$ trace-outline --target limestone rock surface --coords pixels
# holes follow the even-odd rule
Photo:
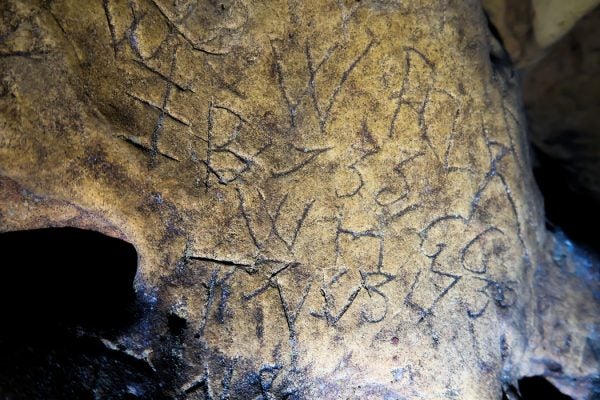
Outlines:
[[[144,398],[353,399],[491,399],[516,398],[517,379],[529,375],[545,375],[564,392],[583,400],[598,388],[598,300],[594,295],[595,280],[584,278],[568,242],[546,231],[540,197],[533,182],[518,84],[503,47],[491,34],[479,1],[321,0],[317,1],[201,0],[0,1],[0,231],[71,225],[95,230],[132,242],[140,256],[135,288],[147,315],[115,337],[98,339],[102,344],[145,362],[157,387],[128,390]],[[110,381],[89,382],[90,394],[112,389]],[[169,330],[169,317],[184,322],[178,335]]]

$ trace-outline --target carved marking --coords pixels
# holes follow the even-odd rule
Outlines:
[[[383,311],[379,317],[373,315],[368,313],[363,309],[361,312],[361,317],[365,322],[372,323],[377,323],[383,321],[387,316],[389,304],[388,297],[379,289],[394,280],[397,277],[389,273],[377,272],[363,273],[365,272],[360,271],[361,278],[363,287],[366,291],[370,298],[374,295],[380,296],[384,303],[384,307]],[[371,284],[371,280],[376,281]]]
[[[270,288],[276,288],[276,284],[274,280],[277,275],[286,270],[290,268],[298,267],[300,264],[296,262],[287,262],[280,260],[262,260],[257,264],[263,265],[274,264],[279,266],[274,270],[270,273],[265,281],[261,286],[249,293],[243,294],[243,299],[247,301],[252,299],[266,292]]]
[[[277,266],[266,278],[263,284],[251,292],[244,294],[242,298],[247,302],[266,292],[270,289],[275,290],[279,301],[281,305],[283,314],[287,324],[289,333],[288,341],[291,349],[290,360],[292,367],[297,366],[298,354],[298,350],[296,322],[304,305],[306,299],[312,287],[312,276],[306,275],[299,271],[302,265],[296,262],[285,262],[278,260],[263,260],[262,263],[267,264],[274,264]],[[293,289],[302,287],[300,295]],[[288,290],[293,292],[292,296],[286,293]],[[285,283],[286,278],[288,280],[287,289]]]
[[[363,187],[364,185],[364,179],[362,174],[358,169],[355,164],[353,164],[347,167],[355,173],[359,180],[358,184],[355,188],[350,191],[345,193],[341,192],[336,188],[335,193],[338,198],[347,198],[352,197],[358,194]]]
[[[236,189],[238,194],[240,209],[250,236],[256,247],[260,249],[265,246],[272,236],[282,242],[289,251],[293,251],[303,225],[315,201],[316,200],[310,200],[305,203],[303,210],[298,218],[293,230],[291,238],[285,238],[281,233],[281,228],[278,222],[283,208],[287,202],[288,196],[287,194],[282,197],[274,211],[268,210],[268,203],[264,194],[258,189],[258,193],[261,204],[261,208],[265,211],[270,221],[270,229],[267,235],[264,239],[260,240],[257,235],[246,207],[244,198],[240,189]]]
[[[305,96],[310,95],[314,109],[319,120],[319,127],[322,134],[324,132],[332,109],[340,92],[353,71],[361,61],[365,58],[372,47],[376,45],[375,40],[372,39],[365,48],[350,64],[343,72],[337,84],[327,99],[326,104],[324,108],[319,105],[318,92],[316,85],[316,78],[317,74],[323,65],[327,62],[341,45],[337,42],[327,50],[325,56],[315,65],[308,42],[305,47],[305,52],[309,77],[306,86],[297,99],[292,99],[286,84],[286,79],[283,68],[282,56],[275,45],[275,40],[270,41],[274,62],[274,67],[277,77],[277,83],[288,110],[290,128],[296,128],[296,122],[297,110]]]
[[[216,318],[218,322],[222,324],[226,322],[224,321],[226,303],[230,293],[228,282],[239,268],[251,273],[254,271],[250,270],[247,270],[243,267],[232,265],[232,269],[224,274],[222,278],[218,279],[219,271],[218,269],[213,270],[207,283],[201,282],[206,292],[206,299],[203,305],[203,314],[199,324],[198,332],[196,336],[202,338],[208,323],[209,315],[215,300],[215,293],[217,288],[220,288],[221,294],[217,308],[217,313]],[[187,257],[188,261],[190,259],[202,259],[202,257]],[[208,262],[215,262],[218,264],[224,264],[209,258]]]
[[[253,273],[257,271],[255,264],[251,264],[229,260],[221,259],[205,256],[192,255],[194,256],[188,256],[188,259],[192,260],[196,260],[206,262],[210,262],[218,264],[225,266],[238,268],[248,273]]]
[[[379,190],[375,195],[375,202],[382,207],[391,206],[408,197],[411,191],[411,187],[404,171],[405,166],[418,158],[426,154],[423,152],[419,152],[399,162],[393,169],[396,174],[400,177],[404,191],[392,199],[385,201],[381,199],[387,194],[394,194],[394,190],[387,186]],[[396,214],[395,216],[400,216],[405,214],[401,212]]]
[[[165,101],[163,98],[163,105],[159,105],[155,104],[151,101],[140,97],[132,93],[126,92],[125,94],[130,97],[141,103],[150,107],[155,110],[156,110],[175,121],[190,128],[191,124],[188,120],[181,116],[177,116],[172,113],[168,110],[164,108]],[[166,82],[167,85],[171,85],[174,83],[169,79],[167,79]]]
[[[163,128],[164,119],[168,112],[167,108],[173,85],[167,80],[161,107],[159,109],[159,114],[153,131],[151,135],[150,167],[155,166],[156,162],[156,157],[159,153],[158,144]],[[169,77],[170,75],[171,81],[176,65],[177,51],[179,47],[175,46],[172,56]]]
[[[133,60],[136,64],[148,71],[149,71],[158,76],[166,82],[169,82],[179,90],[183,92],[190,92],[196,94],[189,84],[185,85],[182,83],[178,82],[170,76],[163,73],[159,70],[150,65],[146,62],[141,60]],[[175,117],[169,114],[173,119],[185,125],[190,126],[191,124],[186,120],[182,117]],[[147,100],[137,98],[143,102],[147,102]],[[153,104],[151,106],[155,107],[159,107]]]
[[[487,272],[487,267],[490,255],[489,253],[483,252],[483,261],[481,267],[479,268],[468,266],[465,260],[466,254],[470,251],[471,247],[475,245],[479,242],[485,239],[489,234],[498,233],[504,236],[504,232],[498,228],[494,227],[489,227],[482,232],[477,235],[466,244],[460,251],[460,257],[461,263],[464,269],[477,274],[483,274]]]
[[[378,153],[381,149],[381,147],[373,136],[368,127],[367,121],[363,119],[359,133],[358,131],[359,142],[352,144],[352,148],[360,152],[359,158],[352,162],[347,168],[353,171],[359,179],[358,185],[353,189],[346,193],[340,192],[336,187],[335,193],[338,198],[348,198],[357,195],[364,186],[364,179],[362,174],[358,168],[358,164],[360,163],[369,157]]]
[[[122,135],[119,135],[118,138],[140,150],[143,152],[150,153],[152,149],[141,143],[138,139],[134,137],[130,137]],[[170,160],[179,162],[180,160],[177,158],[164,152],[158,151],[157,155],[164,157]]]
[[[112,15],[109,8],[109,0],[103,0],[103,8],[107,22],[111,38],[111,42],[113,49],[115,58],[117,57],[118,49],[118,45],[116,31]]]
[[[202,161],[206,165],[205,186],[208,190],[210,186],[210,178],[211,174],[215,176],[220,184],[225,185],[240,179],[244,173],[250,170],[255,163],[254,157],[256,157],[272,144],[270,140],[261,148],[251,155],[244,154],[238,150],[234,150],[234,144],[241,134],[242,130],[246,127],[252,125],[241,114],[225,106],[216,104],[211,100],[208,107],[207,126],[207,150],[206,159]],[[227,115],[235,118],[237,122],[230,132],[222,132],[215,126],[216,122],[215,112],[223,112]],[[231,167],[219,165],[215,159],[219,154],[223,155],[227,155],[241,165],[240,167]],[[225,134],[226,139],[218,143],[216,138],[218,133]]]
[[[306,47],[307,60],[309,67],[310,79],[309,86],[313,101],[319,120],[321,132],[324,132],[327,123],[329,119],[330,113],[333,106],[340,91],[352,72],[360,62],[368,53],[375,44],[375,40],[371,40],[362,52],[344,71],[338,83],[329,97],[325,109],[321,109],[317,100],[315,80],[315,76],[317,71],[330,56],[329,53],[318,65],[316,69],[311,68],[313,64],[309,46]]]
[[[222,56],[230,53],[230,49],[226,47],[223,49],[209,49],[210,42],[222,36],[223,34],[221,30],[231,33],[231,27],[214,27],[211,37],[205,41],[195,40],[183,25],[192,14],[197,6],[197,2],[194,6],[187,10],[188,12],[181,18],[176,20],[172,17],[168,15],[168,10],[161,6],[157,0],[151,0],[151,2],[158,10],[165,19],[170,27],[176,31],[190,46],[194,50],[210,55]],[[248,11],[243,3],[236,1],[234,6],[241,6],[244,13],[244,21],[238,26],[232,30],[242,31],[248,20]]]
[[[393,113],[388,132],[388,136],[390,139],[393,135],[400,109],[403,105],[407,106],[414,110],[419,115],[419,125],[423,131],[424,125],[424,113],[433,82],[435,71],[435,66],[425,55],[418,50],[412,47],[407,47],[406,49],[404,72],[404,77],[401,88],[398,94],[394,95],[391,97],[397,99],[396,103],[396,107]],[[424,97],[419,101],[410,101],[405,98],[411,84],[409,77],[412,67],[413,62],[413,57],[417,57],[430,71],[429,77],[431,81],[424,89]]]
[[[43,60],[45,55],[49,54],[49,51],[16,51],[0,52],[0,58],[7,58],[18,57],[30,59],[35,60]]]
[[[296,172],[308,165],[316,159],[319,155],[324,153],[333,148],[334,147],[311,149],[294,147],[295,150],[302,153],[309,154],[302,161],[295,165],[294,165],[287,169],[279,171],[272,171],[272,178],[278,178],[287,176]]]
[[[208,363],[205,363],[203,373],[182,386],[181,385],[181,390],[185,395],[187,399],[189,395],[194,395],[200,390],[204,391],[204,395],[207,400],[211,400],[216,399],[211,386],[211,372],[208,366]],[[221,394],[219,397],[220,400],[227,400],[230,398],[229,391],[234,370],[237,363],[237,359],[227,359],[223,358],[222,361],[226,367],[221,382]]]
[[[325,319],[325,320],[329,326],[335,326],[354,302],[359,293],[363,288],[362,284],[355,287],[347,298],[343,306],[337,310],[335,306],[335,299],[332,295],[331,291],[331,287],[345,275],[348,273],[348,269],[343,269],[332,278],[329,282],[322,286],[320,290],[324,300],[324,308],[320,311],[311,311],[311,315],[315,317]]]

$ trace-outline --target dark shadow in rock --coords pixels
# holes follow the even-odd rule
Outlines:
[[[93,231],[70,228],[50,228],[37,230],[8,232],[0,235],[0,254],[2,254],[3,266],[0,270],[0,305],[5,322],[2,334],[46,336],[48,331],[74,325],[97,330],[118,330],[131,322],[135,300],[133,281],[137,268],[137,252],[131,244]]]
[[[138,258],[135,248],[129,243],[92,231],[69,228],[51,228],[35,230],[0,233],[0,253],[3,257],[0,272],[0,304],[2,320],[0,335],[0,398],[21,399],[92,399],[159,398],[160,385],[150,365],[144,360],[113,344],[111,340],[135,324],[145,311],[137,299],[133,286]]]
[[[577,170],[573,168],[572,162],[553,158],[541,151],[533,145],[535,163],[533,170],[536,181],[544,198],[544,203],[547,225],[550,231],[555,232],[559,230],[564,232],[567,237],[583,248],[593,253],[600,254],[600,235],[598,235],[597,228],[600,224],[600,202],[596,201],[590,194],[583,191],[577,184]]]
[[[522,400],[572,400],[572,398],[559,391],[555,386],[542,376],[533,376],[529,377],[524,377],[520,379],[518,385]]]

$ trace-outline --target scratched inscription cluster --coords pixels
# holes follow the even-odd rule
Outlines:
[[[216,286],[225,287],[236,273],[265,276],[258,288],[239,295],[247,302],[268,293],[278,297],[290,332],[290,341],[295,342],[295,324],[299,317],[318,319],[331,326],[338,324],[352,307],[361,309],[359,323],[379,324],[400,307],[410,307],[422,320],[435,314],[435,307],[456,290],[470,292],[464,314],[473,319],[482,316],[491,304],[508,308],[515,302],[516,283],[507,278],[504,253],[527,253],[516,203],[500,165],[521,166],[508,121],[505,129],[510,133],[502,140],[492,136],[482,120],[478,134],[489,154],[486,170],[476,171],[452,162],[453,151],[469,153],[467,148],[457,148],[459,136],[466,136],[460,125],[467,118],[458,93],[438,82],[436,64],[418,48],[404,45],[394,69],[377,76],[387,90],[389,109],[385,124],[374,129],[368,111],[358,126],[349,126],[348,140],[329,140],[332,117],[339,102],[352,97],[352,78],[380,44],[378,36],[367,30],[358,51],[347,55],[348,39],[343,37],[316,52],[310,39],[271,37],[260,57],[267,60],[271,73],[273,96],[279,96],[283,110],[246,115],[217,93],[239,100],[237,104],[251,101],[239,81],[228,81],[219,74],[218,59],[232,53],[250,18],[247,6],[241,1],[230,2],[226,13],[211,10],[216,16],[209,25],[193,20],[201,15],[198,2],[172,7],[159,0],[144,3],[132,0],[119,13],[117,1],[104,0],[103,9],[116,60],[134,63],[160,78],[159,96],[151,99],[139,92],[125,94],[155,113],[155,125],[150,132],[120,137],[148,154],[150,168],[161,162],[194,163],[197,173],[195,184],[207,192],[215,187],[235,193],[236,203],[227,205],[238,212],[255,251],[252,260],[241,262],[205,255],[192,255],[195,259],[228,266],[230,272],[219,278],[210,278],[206,286],[208,292],[203,330]],[[332,265],[307,265],[295,253],[296,244],[304,237],[305,224],[320,201],[316,194],[305,198],[279,190],[293,178],[304,179],[330,152],[337,162],[331,176],[339,176],[331,192],[337,199],[333,230],[325,234],[334,241],[335,259]],[[398,265],[384,264],[388,227],[421,210],[427,210],[435,218],[410,227],[427,266],[410,277],[398,275]],[[427,200],[437,188],[416,178],[415,165],[430,165],[436,174],[464,174],[480,181],[464,212],[432,212]],[[366,229],[346,227],[345,203],[356,200],[366,204],[378,221]],[[502,227],[482,222],[479,213],[490,196],[513,214],[513,226]],[[206,101],[197,77],[187,80],[178,69],[178,59],[196,57],[200,75],[221,88]],[[153,12],[165,25],[164,37],[151,48],[138,33]],[[411,283],[402,304],[390,304],[388,293],[399,279]],[[359,6],[341,8],[340,30],[346,29]],[[360,255],[369,261],[353,260],[346,247],[362,246],[376,256]],[[303,306],[310,291],[322,296],[321,307],[304,310]],[[189,147],[162,148],[167,134],[187,143]],[[192,99],[194,115],[185,115],[175,98]],[[282,281],[287,274],[296,276],[295,293],[287,293]],[[252,68],[253,55],[249,52],[241,70]],[[465,238],[447,245],[447,234],[455,234]],[[333,68],[338,52],[347,64]],[[407,130],[411,135],[411,146],[403,146]],[[507,108],[505,118],[518,121]],[[271,116],[279,112],[286,117],[283,121]],[[320,275],[319,271],[333,268],[334,273]],[[272,193],[260,187],[279,186]],[[328,69],[327,83],[320,74]],[[281,223],[282,214],[293,217]],[[513,229],[520,241],[514,243]]]
[[[178,184],[169,194],[154,194],[154,207],[168,207],[169,219],[187,227],[185,250],[172,272],[174,310],[190,321],[202,352],[225,337],[219,378],[212,377],[208,367],[181,390],[189,394],[202,391],[211,398],[215,378],[225,399],[239,361],[224,349],[241,345],[248,336],[263,345],[266,331],[276,329],[281,341],[270,350],[275,361],[253,371],[253,388],[266,399],[284,366],[300,372],[303,346],[315,325],[334,337],[341,332],[368,332],[371,338],[409,325],[415,329],[425,326],[434,348],[440,341],[435,328],[438,319],[461,318],[473,327],[496,310],[508,310],[518,302],[520,269],[527,266],[529,255],[522,186],[527,165],[519,139],[520,118],[493,83],[501,75],[492,70],[485,86],[486,102],[477,103],[470,95],[467,80],[455,82],[446,76],[453,66],[412,39],[391,40],[380,27],[360,20],[366,2],[333,1],[320,11],[337,21],[329,34],[316,35],[302,22],[295,2],[286,10],[290,21],[273,23],[268,34],[257,34],[254,20],[263,6],[244,0],[216,2],[148,0],[101,0],[102,29],[109,41],[111,59],[106,65],[128,76],[105,100],[99,92],[98,107],[110,121],[118,144],[144,158],[149,177],[165,173]],[[208,237],[193,236],[216,213],[225,222]],[[177,198],[180,189],[204,206],[188,211]],[[117,117],[119,107],[127,109],[126,124]],[[488,115],[486,107],[501,110],[501,115]],[[434,29],[442,31],[452,25],[446,21]]]

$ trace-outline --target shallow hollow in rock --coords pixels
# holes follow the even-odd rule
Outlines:
[[[2,335],[17,333],[22,334],[36,327],[46,330],[50,328],[75,324],[91,325],[95,328],[114,328],[126,322],[128,311],[134,300],[133,280],[137,269],[137,252],[131,244],[93,231],[70,228],[48,228],[35,230],[7,232],[0,235],[0,246],[3,256],[3,267],[0,271],[1,298],[2,310],[6,322]]]

